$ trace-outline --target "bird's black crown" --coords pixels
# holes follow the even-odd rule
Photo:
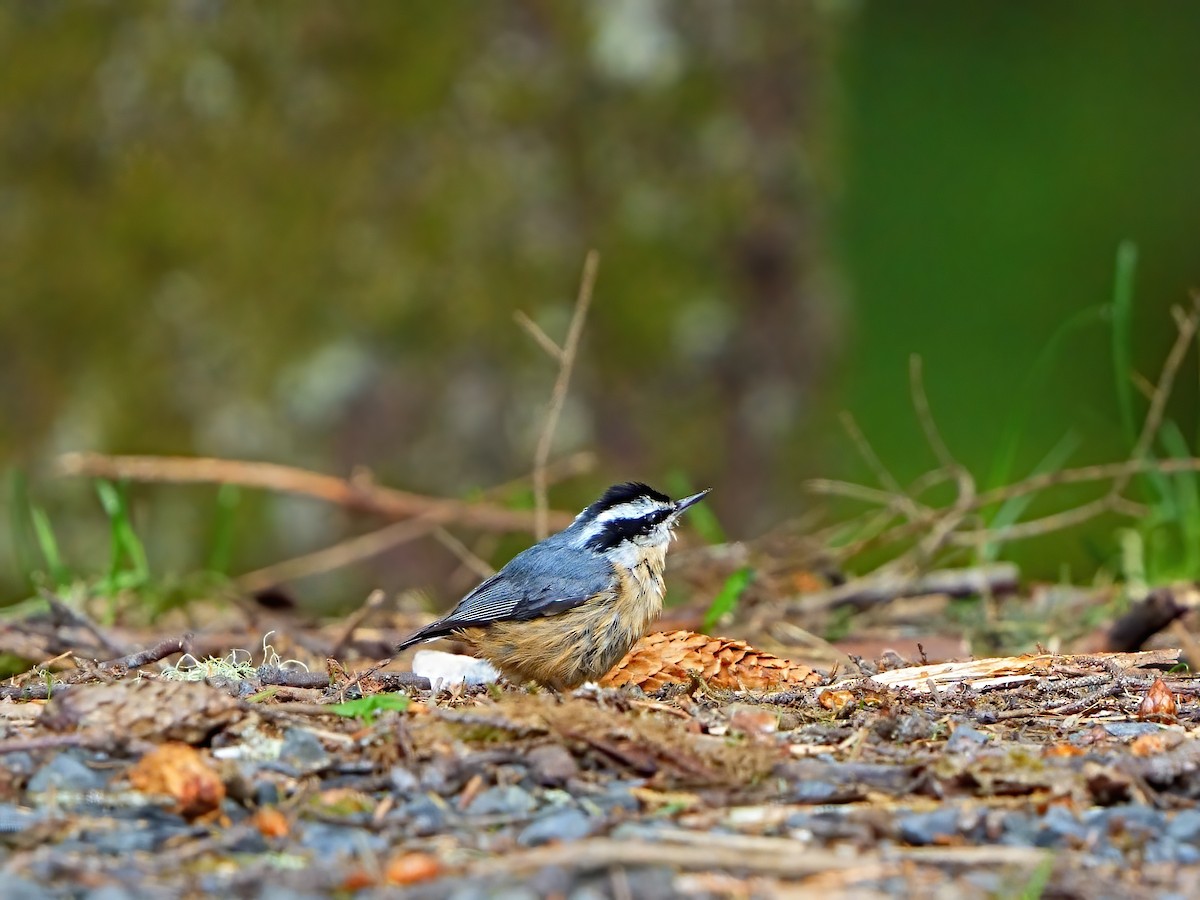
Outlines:
[[[626,518],[616,518],[604,523],[600,531],[589,538],[587,545],[590,549],[603,552],[637,536],[647,534],[673,514],[675,504],[668,496],[641,482],[628,482],[610,487],[604,495],[581,513],[579,521],[585,523],[593,521],[607,511],[638,501],[650,501],[652,505],[650,509],[643,508],[637,515]]]
[[[587,520],[594,518],[604,511],[615,507],[621,504],[644,498],[665,504],[671,504],[671,500],[668,496],[643,483],[631,481],[610,486],[601,497],[585,509],[580,518]]]

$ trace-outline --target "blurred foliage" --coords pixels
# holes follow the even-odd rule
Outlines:
[[[1027,474],[1066,437],[1080,446],[1065,465],[1121,460],[1131,449],[1113,388],[1113,338],[1097,308],[1113,300],[1114,256],[1126,238],[1140,247],[1132,320],[1132,366],[1153,380],[1176,330],[1168,310],[1200,285],[1200,198],[1193,173],[1200,154],[1200,119],[1192,111],[1200,64],[1191,39],[1200,27],[1200,6],[1133,6],[1109,0],[1052,4],[959,4],[940,0],[918,4],[865,3],[849,28],[842,62],[844,190],[839,240],[854,287],[853,333],[848,341],[840,403],[854,411],[876,450],[903,482],[935,464],[913,415],[905,376],[909,353],[921,353],[932,409],[950,447],[977,475],[997,471],[1013,410],[1023,408],[1013,475]],[[1062,564],[1081,577],[1115,557],[1114,525],[1129,520],[1110,518],[1067,534],[1005,549],[1034,572],[1054,576]],[[1194,355],[1177,386],[1171,409],[1197,452],[1197,384]],[[1064,503],[1097,491],[1058,492]],[[1039,501],[1029,514],[1048,511]]]
[[[362,463],[393,484],[454,494],[527,470],[554,368],[510,318],[524,308],[553,335],[562,335],[586,249],[602,251],[598,299],[558,446],[600,446],[607,477],[647,477],[677,466],[705,484],[732,467],[725,500],[733,510],[760,507],[772,480],[790,481],[783,459],[800,443],[811,385],[824,359],[827,306],[806,287],[818,249],[812,162],[821,36],[812,8],[780,2],[758,11],[716,4],[700,17],[653,2],[472,4],[463,2],[270,4],[187,2],[13,4],[0,8],[0,50],[8,75],[0,86],[0,223],[3,333],[20,336],[0,362],[0,449],[28,462],[79,447],[126,452],[190,452],[266,458],[343,472]],[[337,515],[295,517],[292,503],[263,530],[295,550],[341,529]],[[185,557],[199,523],[177,522],[178,556]],[[254,560],[279,552],[280,541],[263,539],[247,551]],[[567,503],[585,502],[595,485],[580,485]]]
[[[604,471],[555,493],[561,506],[581,505],[609,478],[659,479],[674,471],[713,493],[723,526],[736,537],[797,513],[804,476],[855,474],[854,460],[830,413],[853,408],[884,459],[905,476],[927,467],[904,385],[907,354],[922,352],[934,409],[952,447],[976,470],[987,471],[1015,389],[1055,329],[1079,310],[1107,300],[1116,242],[1129,237],[1142,248],[1135,365],[1152,371],[1172,326],[1163,309],[1196,282],[1194,167],[1200,136],[1190,94],[1200,62],[1189,43],[1200,9],[1081,2],[1042,6],[864,3],[464,2],[47,2],[0,5],[0,389],[0,457],[38,473],[57,451],[186,452],[271,459],[340,473],[365,464],[388,484],[458,495],[527,470],[554,368],[511,319],[518,308],[561,337],[586,249],[602,252],[597,296],[557,448],[596,447]],[[243,495],[234,527],[212,490],[156,488],[129,495],[153,568],[199,566],[212,557],[233,572],[321,545],[347,530],[341,514],[299,501]],[[1022,441],[1017,467],[1031,468],[1071,427],[1081,432],[1087,460],[1116,458],[1127,450],[1117,421],[1107,338],[1099,328],[1070,342],[1050,372]],[[91,487],[40,482],[32,492],[55,524],[67,560],[104,554],[103,516],[75,517]],[[361,581],[394,585],[454,564],[423,549],[402,551]],[[1075,535],[1042,556],[1094,563]],[[849,283],[853,316],[840,300]]]

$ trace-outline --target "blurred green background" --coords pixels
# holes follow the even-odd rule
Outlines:
[[[1122,459],[1130,445],[1117,416],[1110,331],[1096,310],[1111,298],[1117,244],[1128,239],[1139,248],[1134,366],[1152,378],[1175,330],[1167,310],[1198,283],[1200,117],[1195,114],[1200,6],[1066,2],[1061,4],[608,2],[175,2],[47,2],[0,5],[0,466],[25,473],[76,565],[102,564],[107,534],[90,486],[48,478],[52,458],[63,450],[206,454],[277,461],[343,474],[364,465],[391,486],[458,496],[528,471],[555,368],[512,320],[523,309],[555,337],[563,335],[586,250],[602,253],[597,295],[555,450],[596,449],[600,470],[554,490],[554,505],[576,509],[614,478],[715,486],[712,502],[731,537],[750,536],[813,507],[801,484],[809,476],[867,477],[835,415],[851,409],[886,463],[905,481],[934,465],[908,401],[908,355],[922,354],[932,408],[953,451],[986,481],[1009,416],[1029,400],[1015,466],[1026,472],[1070,431],[1078,440],[1071,464]],[[246,494],[238,512],[233,572],[320,547],[364,526],[316,503]],[[204,566],[213,524],[215,491],[156,486],[134,490],[136,518],[156,570]],[[422,543],[356,569],[352,581],[302,586],[321,605],[355,602],[364,587],[429,581],[457,564],[445,551]],[[1113,554],[1112,521],[1015,550],[1032,575],[1087,574]],[[28,533],[10,477],[0,558],[0,596],[23,597]],[[1171,408],[1190,440],[1197,433],[1195,368],[1189,368]],[[1039,376],[1029,375],[1055,333],[1074,320]]]

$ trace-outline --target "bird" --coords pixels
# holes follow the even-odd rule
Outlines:
[[[682,513],[707,495],[711,488],[676,501],[642,482],[631,481],[609,487],[602,496],[579,513],[568,527],[525,550],[463,597],[452,611],[395,645],[396,654],[418,643],[451,636],[464,640],[512,682],[522,684],[532,681],[561,692],[601,678],[642,638],[661,611],[665,588],[663,575],[667,550]]]

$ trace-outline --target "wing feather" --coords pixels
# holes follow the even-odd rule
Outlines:
[[[560,614],[580,605],[594,595],[612,588],[616,574],[609,562],[602,557],[584,556],[582,563],[571,554],[571,571],[563,572],[563,555],[544,543],[533,547],[511,560],[509,564],[468,593],[450,613],[412,635],[396,647],[397,652],[417,643],[448,635],[457,629],[481,625],[497,621],[520,621]]]

